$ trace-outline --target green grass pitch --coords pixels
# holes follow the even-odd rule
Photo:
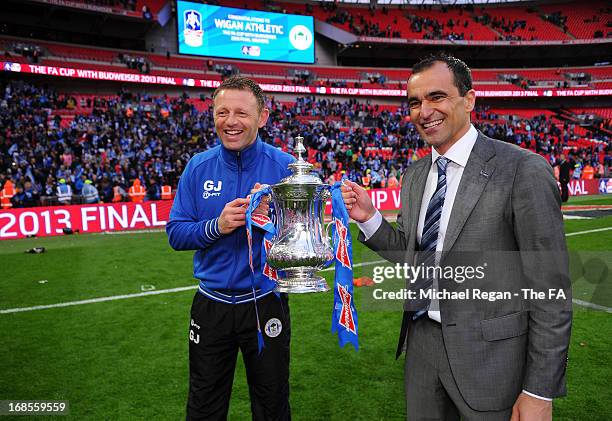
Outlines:
[[[70,401],[70,415],[54,418],[60,420],[183,420],[187,386],[187,338],[190,306],[195,289],[171,293],[0,315],[0,399],[62,399]],[[291,295],[292,340],[291,369],[291,397],[292,415],[295,420],[404,420],[403,363],[394,359],[401,313],[364,311],[359,312],[360,351],[356,353],[350,345],[340,350],[335,336],[330,333],[330,319],[333,295],[327,294]],[[172,252],[163,233],[139,233],[124,235],[89,235],[4,241],[0,242],[0,310],[138,293],[148,289],[159,290],[196,285],[191,270],[192,252]],[[576,305],[568,370],[568,397],[554,401],[554,420],[609,420],[612,409],[609,392],[612,375],[612,314]],[[570,251],[610,257],[612,229],[567,237]],[[239,356],[230,409],[230,420],[250,420],[250,406],[242,362]],[[583,281],[574,283],[574,297],[610,307],[611,289]],[[612,227],[612,215],[604,218],[566,221],[567,233]],[[24,249],[43,245],[48,251],[40,255],[23,254]],[[612,198],[597,198],[593,204],[611,204]],[[363,255],[362,245],[355,242],[354,256]],[[358,310],[360,299],[366,288],[356,288]],[[592,204],[584,199],[572,201],[576,204]],[[333,272],[323,272],[330,283]],[[353,239],[357,228],[352,226]]]

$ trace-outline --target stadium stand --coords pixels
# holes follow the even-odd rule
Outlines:
[[[357,82],[362,87],[380,87],[391,86],[398,87],[407,80],[410,74],[409,69],[336,67],[330,66],[305,66],[267,63],[245,62],[223,59],[205,59],[123,50],[115,50],[62,44],[37,40],[32,46],[40,49],[38,63],[50,66],[68,66],[76,68],[137,73],[144,72],[162,76],[205,74],[208,79],[221,80],[225,68],[232,68],[227,74],[237,71],[242,74],[253,77],[264,83],[330,85],[344,82],[352,87]],[[612,81],[612,66],[571,67],[540,69],[473,69],[473,76],[476,86],[481,85],[487,89],[518,89],[562,87],[588,87],[606,89]],[[120,59],[126,56],[142,58],[143,68],[127,67]],[[17,40],[6,37],[0,39],[0,51],[14,51],[13,45],[18,44]],[[298,73],[307,74],[308,78],[295,77]],[[368,77],[370,75],[382,75],[385,79]]]
[[[496,40],[496,33],[492,29],[474,19],[469,12],[462,7],[445,9],[443,18],[442,19],[438,10],[423,10],[419,9],[405,11],[411,23],[411,28],[416,29],[421,36],[416,38],[431,39],[439,39],[484,40]]]
[[[498,40],[560,40],[569,39],[568,35],[561,31],[558,27],[551,23],[542,19],[536,14],[534,9],[527,9],[524,7],[505,7],[497,9],[489,9],[479,8],[476,14],[476,18],[487,25],[499,34]]]
[[[583,2],[572,4],[571,7],[567,5],[544,5],[540,7],[540,10],[554,22],[566,33],[571,36],[578,39],[601,38],[608,38],[612,36],[609,23],[611,18],[612,10],[609,4],[603,1],[594,1],[590,2]],[[557,18],[552,17],[557,15]]]
[[[373,36],[392,38],[482,40],[558,40],[604,38],[612,36],[607,24],[610,18],[611,9],[605,2],[571,3],[573,4],[516,6],[496,5],[487,6],[475,5],[465,5],[434,7],[426,5],[414,6],[404,5],[400,8],[388,8],[380,5],[375,8],[354,4],[321,3],[320,5],[254,1],[247,3],[239,0],[225,1],[224,5],[232,7],[311,15],[317,19],[334,25],[356,35]]]

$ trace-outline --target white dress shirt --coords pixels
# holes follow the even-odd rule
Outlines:
[[[478,135],[477,130],[471,124],[469,130],[443,155],[449,160],[446,171],[446,180],[447,186],[444,204],[441,213],[436,252],[442,251],[450,216],[461,179],[466,165]],[[428,205],[437,185],[438,174],[436,160],[441,155],[432,147],[432,162],[428,174],[421,204],[417,228],[417,241],[420,243]],[[375,215],[366,222],[357,224],[367,240],[376,232],[382,223],[382,214],[377,210]],[[440,310],[428,310],[428,317],[437,322],[441,322]],[[523,390],[523,392],[530,396],[550,401],[551,399],[539,396]],[[437,277],[433,279],[433,288],[438,289]],[[438,308],[437,304],[433,298],[431,308]]]

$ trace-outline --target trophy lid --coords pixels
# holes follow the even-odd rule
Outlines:
[[[283,179],[277,184],[274,186],[293,185],[322,185],[323,183],[319,177],[312,173],[314,166],[310,163],[304,160],[303,155],[307,151],[303,144],[304,137],[300,136],[296,136],[297,146],[296,144],[295,151],[298,156],[296,161],[288,165],[288,167],[293,173],[289,176]]]

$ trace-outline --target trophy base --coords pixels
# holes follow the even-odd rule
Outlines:
[[[290,268],[284,269],[285,277],[277,281],[277,285],[275,291],[283,293],[300,293],[323,292],[329,291],[329,288],[324,278],[315,274],[318,268],[306,267],[299,267],[297,268]]]

